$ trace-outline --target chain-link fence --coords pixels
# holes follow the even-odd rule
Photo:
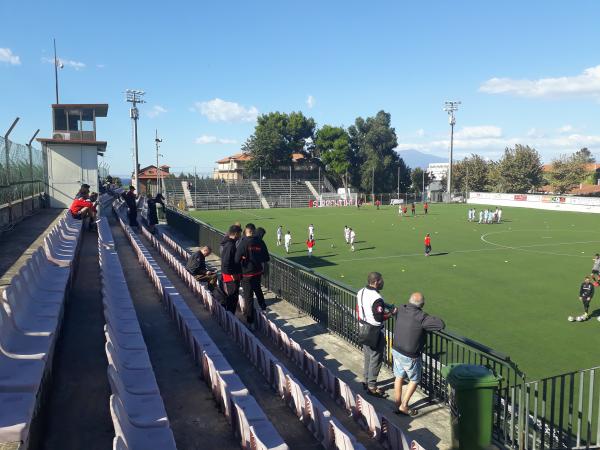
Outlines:
[[[15,223],[35,210],[43,207],[42,195],[45,189],[44,161],[42,151],[32,146],[18,144],[0,137],[0,231],[10,227]]]

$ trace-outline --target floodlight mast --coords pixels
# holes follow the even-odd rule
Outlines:
[[[155,138],[156,152],[156,173],[157,179],[156,177],[157,183],[157,194],[160,193],[160,189],[159,160],[159,156],[163,156],[163,155],[159,153],[159,144],[162,143],[162,139],[159,139],[158,135],[158,131],[156,130]]]
[[[453,148],[454,128],[456,121],[455,117],[455,113],[458,109],[458,105],[460,105],[462,101],[446,101],[443,109],[448,113],[449,119],[449,123],[451,127],[450,139],[449,162],[447,178],[447,188],[448,202],[451,202],[452,194],[452,176],[453,154]]]
[[[125,92],[126,94],[126,101],[132,103],[132,106],[130,110],[130,117],[133,123],[134,155],[134,159],[133,184],[137,193],[139,193],[139,168],[138,145],[138,136],[137,123],[139,116],[139,111],[137,108],[137,103],[145,103],[142,97],[145,95],[145,91],[127,89]]]

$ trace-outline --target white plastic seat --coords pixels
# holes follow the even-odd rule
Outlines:
[[[162,398],[157,394],[137,395],[129,393],[123,384],[121,378],[113,367],[109,366],[107,371],[112,393],[120,398],[122,402],[130,422],[135,426],[143,428],[150,427],[164,427],[169,426],[169,423]]]
[[[171,429],[167,427],[140,428],[132,425],[123,406],[122,402],[116,395],[111,395],[110,400],[110,409],[116,436],[124,441],[127,449],[132,450],[177,450]]]

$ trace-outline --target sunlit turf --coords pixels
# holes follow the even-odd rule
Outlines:
[[[399,217],[397,208],[388,206],[377,210],[371,207],[355,208],[275,209],[192,212],[194,216],[224,231],[233,221],[252,222],[267,229],[265,240],[271,252],[283,256],[356,288],[362,287],[369,271],[380,271],[386,280],[383,294],[388,302],[399,304],[406,301],[412,291],[422,291],[426,297],[426,311],[444,318],[450,330],[476,340],[510,356],[531,379],[552,375],[576,369],[600,365],[600,324],[595,317],[584,323],[569,323],[566,317],[581,314],[583,310],[578,298],[579,284],[591,270],[593,254],[600,251],[600,216],[593,214],[534,210],[519,208],[503,208],[503,223],[483,225],[467,222],[467,205],[443,205],[433,204],[427,217],[419,204],[417,217]],[[294,242],[289,256],[276,244],[276,229],[279,224],[292,232]],[[317,244],[312,258],[307,258],[306,243],[309,223],[314,223]],[[352,252],[344,241],[343,230],[345,224],[356,230],[356,251]],[[432,235],[432,256],[425,258],[423,240],[426,232]],[[600,311],[600,292],[592,302],[592,310]]]

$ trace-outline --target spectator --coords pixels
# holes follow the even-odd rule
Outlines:
[[[242,274],[241,286],[243,291],[242,293],[246,306],[246,319],[250,328],[254,329],[254,310],[253,295],[256,295],[257,300],[261,309],[266,310],[266,305],[261,286],[261,278],[263,271],[263,264],[270,260],[269,252],[263,240],[258,236],[256,236],[256,228],[254,224],[248,223],[245,228],[245,236],[241,241],[236,251],[234,260],[236,264],[241,264]]]
[[[89,226],[89,230],[93,230],[95,226],[96,216],[96,210],[94,204],[86,194],[85,196],[77,197],[73,200],[70,206],[69,210],[72,217],[77,220],[85,220],[88,216],[90,219]]]
[[[216,283],[216,273],[213,271],[209,271],[206,266],[205,258],[211,254],[212,252],[211,248],[207,246],[203,246],[198,248],[195,248],[192,254],[189,258],[186,264],[186,268],[194,277],[198,281],[208,283],[209,290],[212,290]]]
[[[76,198],[80,198],[87,197],[89,194],[90,189],[90,185],[85,183],[81,185],[81,187],[75,197]]]
[[[157,210],[156,204],[159,203],[164,207],[164,198],[161,193],[157,193],[155,197],[147,200],[147,204],[148,214],[147,216],[149,228],[151,233],[155,233],[155,227],[158,223]]]
[[[410,297],[408,303],[398,308],[394,331],[394,339],[392,351],[395,380],[394,390],[397,409],[394,413],[404,415],[413,416],[417,414],[417,410],[410,409],[408,404],[421,379],[422,365],[422,350],[425,343],[426,332],[442,330],[445,326],[444,322],[440,319],[429,315],[422,310],[426,300],[421,292],[415,292]],[[403,384],[405,380],[409,381],[406,391],[402,396]]]
[[[394,306],[385,304],[384,300],[380,293],[384,285],[384,281],[382,275],[377,272],[371,272],[368,276],[366,287],[358,291],[357,296],[357,312],[360,323],[360,327],[367,330],[365,334],[369,336],[363,341],[364,367],[363,373],[364,377],[363,388],[366,389],[368,394],[372,396],[383,398],[387,397],[386,393],[377,387],[377,378],[380,371],[383,360],[385,345],[385,338],[382,331],[384,321],[388,320],[397,310]]]
[[[242,233],[241,227],[237,225],[231,225],[227,234],[221,242],[221,264],[222,290],[225,295],[225,309],[235,314],[237,308],[241,274],[242,270],[240,264],[235,262],[235,257],[237,245]]]
[[[137,216],[137,198],[135,192],[135,186],[130,186],[128,191],[123,193],[122,196],[128,208],[128,213],[129,225],[132,227],[138,227]]]

